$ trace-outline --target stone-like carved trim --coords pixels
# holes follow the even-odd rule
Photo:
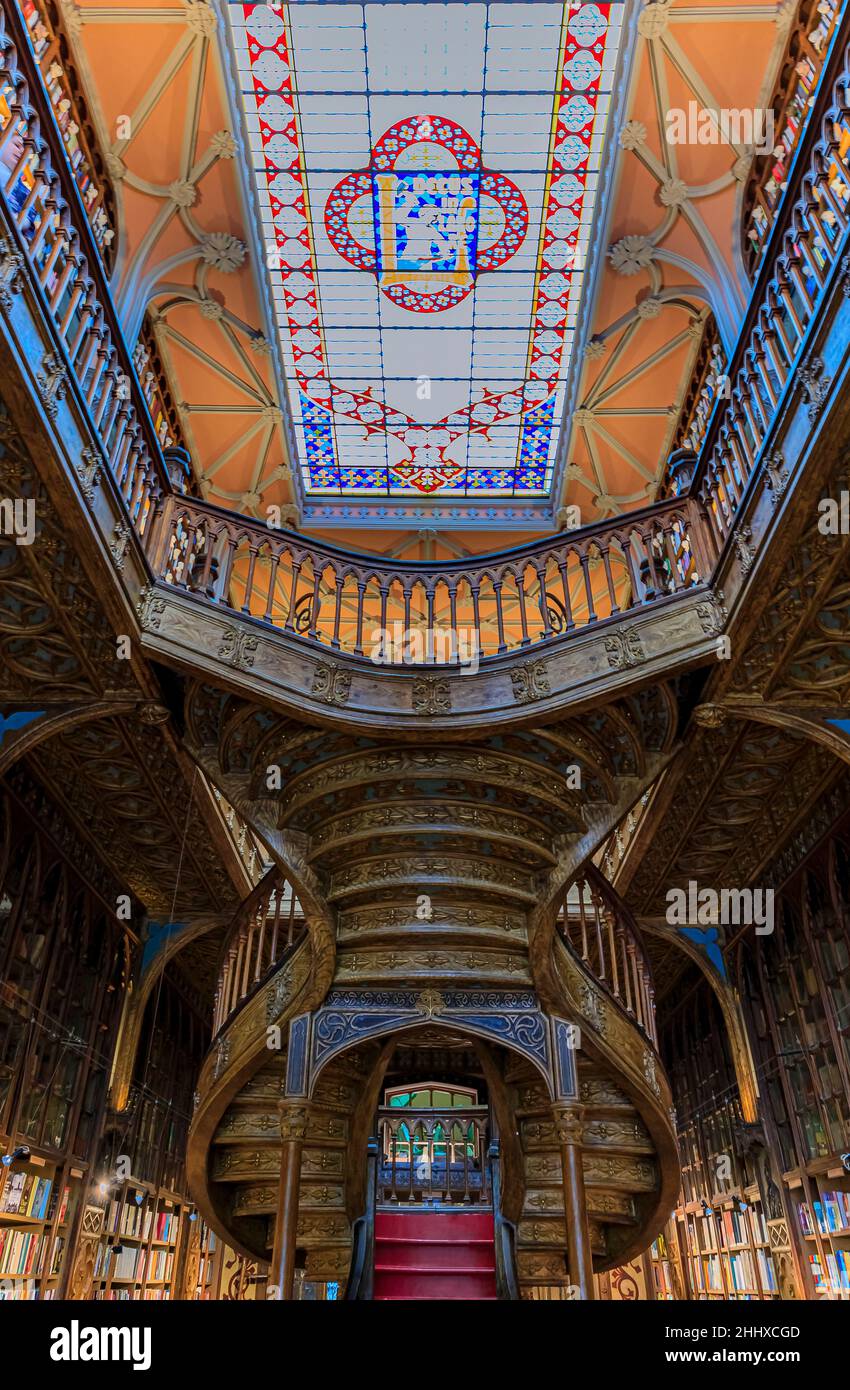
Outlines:
[[[448,989],[421,992],[409,989],[358,990],[351,988],[334,988],[314,1017],[311,1060],[311,1092],[324,1066],[334,1057],[366,1040],[426,1023],[438,1013],[442,1024],[483,1036],[525,1056],[545,1078],[550,1097],[553,1093],[549,1030],[533,991],[525,989],[516,990]]]

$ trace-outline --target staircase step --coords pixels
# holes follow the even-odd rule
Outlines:
[[[378,1211],[375,1218],[375,1239],[394,1238],[406,1240],[423,1238],[432,1240],[455,1241],[468,1239],[466,1238],[494,1241],[494,1220],[492,1211],[476,1212],[398,1212]]]
[[[443,1296],[422,1294],[413,1295],[401,1294],[378,1294],[374,1296],[374,1301],[447,1301]],[[456,1294],[452,1296],[451,1301],[498,1301],[496,1294],[476,1295]]]
[[[410,1240],[377,1238],[375,1269],[402,1269],[472,1271],[494,1269],[494,1241],[458,1242]]]
[[[496,1298],[495,1274],[487,1271],[463,1272],[432,1270],[395,1270],[389,1271],[375,1269],[374,1298],[427,1298],[453,1300],[457,1299]]]

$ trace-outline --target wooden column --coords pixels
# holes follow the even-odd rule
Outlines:
[[[303,1099],[280,1101],[281,1160],[278,1197],[272,1257],[269,1270],[269,1287],[267,1296],[291,1301],[293,1292],[302,1151],[307,1129],[309,1107]]]
[[[575,1105],[554,1104],[553,1115],[562,1158],[565,1216],[567,1233],[570,1282],[578,1289],[581,1300],[590,1300],[595,1298],[589,1228],[587,1216],[582,1158],[583,1110]]]

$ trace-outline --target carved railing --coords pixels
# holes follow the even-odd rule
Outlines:
[[[222,818],[250,880],[256,883],[269,866],[266,854],[247,822],[240,816],[215,785],[210,783],[210,790],[218,806]]]
[[[15,243],[0,250],[0,290],[27,264],[34,292],[55,330],[56,349],[36,376],[48,413],[54,413],[70,376],[99,448],[88,467],[106,466],[114,479],[156,577],[219,606],[323,647],[396,665],[458,664],[471,655],[485,658],[558,640],[618,615],[643,609],[710,579],[752,475],[762,468],[772,477],[764,446],[786,397],[800,382],[810,401],[819,401],[818,359],[803,362],[804,344],[844,252],[850,208],[850,120],[846,25],[834,37],[809,120],[768,240],[768,247],[727,373],[729,392],[712,409],[698,466],[692,456],[678,461],[677,495],[630,514],[468,562],[394,564],[319,543],[185,496],[171,480],[109,292],[97,247],[64,151],[20,11],[12,6],[0,14],[0,73],[10,116],[0,132],[0,158],[12,150],[21,130],[24,150],[0,180]],[[185,458],[173,462],[185,487]],[[418,633],[422,658],[410,638]]]
[[[765,251],[774,219],[781,204],[793,158],[806,129],[810,103],[821,79],[822,71],[836,24],[843,7],[842,0],[803,0],[789,35],[776,83],[772,107],[774,127],[769,149],[755,158],[744,195],[743,242],[744,259],[751,274],[755,272]]]
[[[148,411],[108,288],[98,248],[63,149],[21,15],[14,6],[0,12],[0,84],[11,116],[0,131],[0,188],[18,245],[4,247],[4,273],[7,283],[26,262],[30,279],[56,334],[58,351],[44,362],[39,385],[52,413],[63,396],[68,376],[75,380],[103,459],[117,485],[134,528],[145,546],[149,545],[162,496],[169,488],[168,477]],[[13,157],[20,142],[21,155]]]
[[[240,906],[228,930],[221,953],[214,1007],[213,1032],[215,1037],[236,1011],[263,983],[272,971],[279,966],[285,954],[299,943],[305,929],[304,914],[294,889],[275,865]]]
[[[636,832],[642,821],[658,783],[656,782],[650,787],[620,821],[594,856],[594,862],[600,869],[609,883],[613,884]]]
[[[724,354],[714,314],[709,314],[705,320],[695,358],[690,381],[686,390],[672,438],[672,454],[686,449],[697,454],[701,447],[715,402],[722,391],[726,380]],[[667,485],[662,495],[675,495],[680,489]]]
[[[796,381],[802,385],[810,404],[818,405],[825,388],[818,359],[800,362],[808,329],[817,318],[837,261],[845,255],[850,205],[850,50],[843,25],[841,42],[834,44],[811,117],[805,144],[795,162],[785,199],[769,238],[770,256],[765,259],[752,295],[738,345],[728,369],[729,398],[720,400],[711,419],[692,490],[703,509],[718,554],[729,534],[748,481],[761,464],[777,476],[775,464],[762,459],[762,451],[787,389]]]
[[[488,1165],[486,1161],[486,1132],[490,1114],[486,1106],[447,1109],[431,1108],[386,1107],[378,1109],[378,1132],[379,1152],[377,1182],[379,1205],[394,1205],[400,1202],[430,1205],[488,1205],[491,1198]]]
[[[499,1298],[506,1301],[520,1301],[520,1296],[517,1279],[516,1262],[516,1225],[504,1215],[502,1207],[501,1148],[499,1139],[492,1139],[487,1153],[490,1171],[494,1217],[494,1239],[497,1293]]]
[[[85,211],[101,256],[110,271],[114,258],[114,235],[116,223],[115,198],[95,131],[88,111],[63,24],[59,5],[52,0],[18,0],[18,8],[22,13],[38,63],[41,75]]]
[[[674,498],[635,513],[459,565],[418,563],[392,565],[316,542],[194,499],[168,497],[154,567],[168,584],[203,597],[230,612],[240,612],[292,635],[356,656],[369,656],[388,664],[405,662],[403,635],[421,633],[421,650],[427,653],[427,633],[436,652],[417,659],[448,663],[464,658],[465,633],[484,657],[545,642],[682,591],[705,579],[707,561],[700,544],[698,517],[689,498]],[[459,635],[458,649],[450,657],[452,634]],[[408,653],[416,644],[407,637]]]
[[[598,869],[590,863],[564,892],[557,909],[556,928],[565,945],[577,957],[610,997],[631,1016],[648,1039],[657,1047],[654,992],[650,962],[639,930],[624,903],[619,899]]]

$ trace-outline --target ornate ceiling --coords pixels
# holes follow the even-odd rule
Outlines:
[[[249,5],[64,3],[63,13],[117,191],[115,295],[132,338],[148,310],[203,490],[214,501],[260,516],[277,504],[286,520],[361,548],[435,559],[493,548],[550,528],[564,506],[578,507],[583,522],[638,506],[654,494],[709,309],[728,348],[749,292],[740,249],[741,200],[750,152],[731,143],[670,145],[664,136],[670,109],[757,107],[768,100],[794,6],[759,0],[749,4],[348,4]]]

